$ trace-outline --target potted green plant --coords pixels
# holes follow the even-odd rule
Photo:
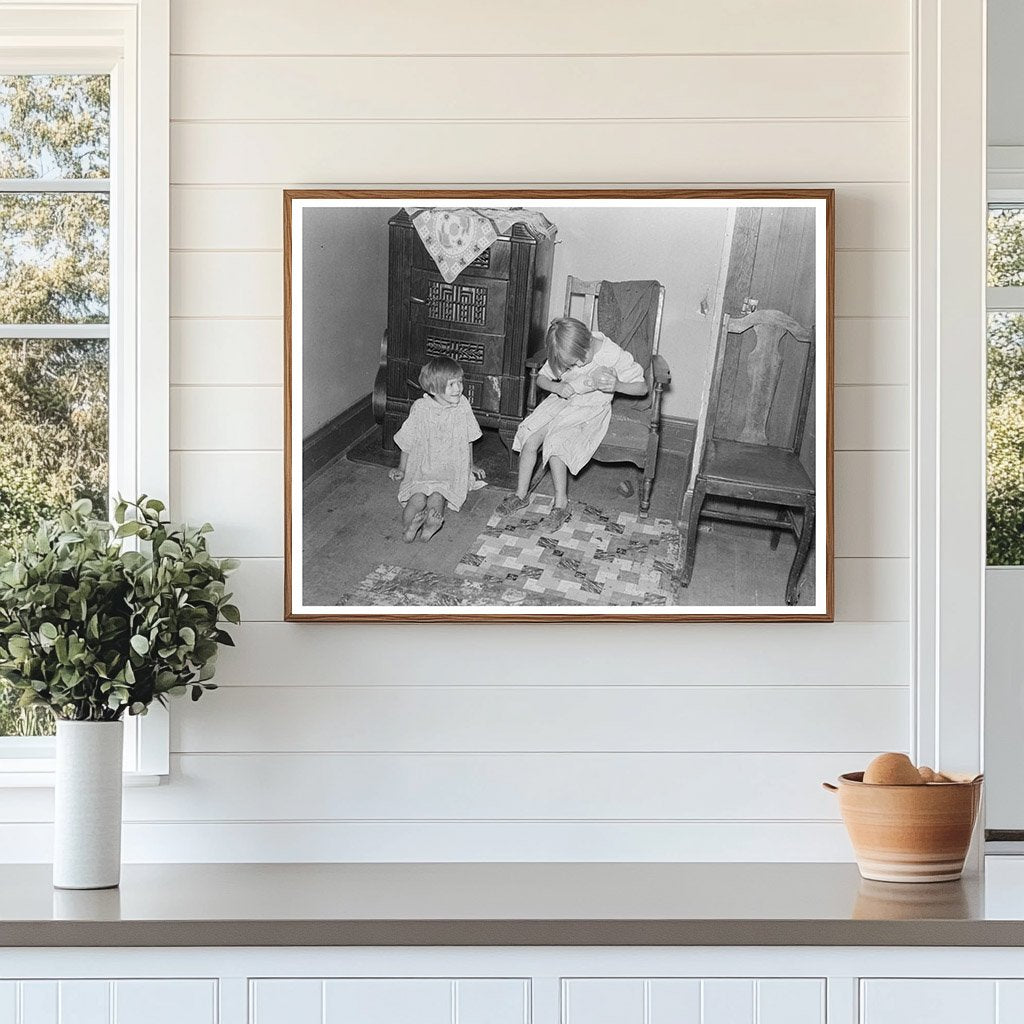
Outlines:
[[[239,613],[225,587],[227,574],[239,565],[234,559],[215,559],[207,550],[208,523],[197,528],[171,524],[164,516],[165,506],[158,500],[144,496],[135,501],[118,501],[113,524],[93,518],[90,501],[80,500],[8,549],[0,549],[0,677],[21,692],[22,706],[46,706],[56,718],[57,764],[55,803],[54,885],[63,888],[105,888],[119,884],[123,716],[144,714],[155,700],[165,706],[169,696],[189,694],[194,701],[210,688],[219,645],[234,645],[222,622],[239,623]]]

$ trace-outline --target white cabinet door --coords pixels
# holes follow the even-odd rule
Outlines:
[[[1020,1024],[1024,1019],[1024,980],[960,979],[901,979],[897,980],[863,980],[861,987],[861,1024]]]
[[[0,981],[0,1024],[183,1024],[217,1024],[217,982],[211,979],[153,980],[97,980]]]
[[[250,983],[250,1024],[450,1024],[455,1019],[461,1024],[521,1024],[528,1019],[529,983],[524,979],[383,979],[253,979]]]
[[[653,979],[565,979],[563,983],[563,1019],[566,1024],[825,1024],[825,984],[823,979]]]

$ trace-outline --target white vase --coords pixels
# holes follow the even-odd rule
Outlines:
[[[58,721],[56,728],[56,771],[53,885],[58,888],[77,889],[111,888],[119,884],[121,853],[123,722]]]

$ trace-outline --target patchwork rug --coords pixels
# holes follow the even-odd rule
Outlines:
[[[567,603],[560,595],[528,591],[496,578],[464,579],[428,571],[381,564],[363,580],[355,590],[341,598],[337,603],[346,606],[512,606],[553,606]]]
[[[510,518],[493,514],[474,546],[462,558],[455,570],[460,577],[501,584],[531,596],[545,597],[545,603],[579,605],[624,606],[670,605],[675,602],[674,577],[679,565],[680,548],[678,527],[671,520],[650,518],[644,520],[634,513],[608,512],[584,502],[571,502],[572,517],[557,531],[545,533],[541,522],[554,503],[550,496],[534,495],[528,508]]]

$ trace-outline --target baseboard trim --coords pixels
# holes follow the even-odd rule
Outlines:
[[[302,472],[303,482],[307,481],[375,425],[371,405],[372,396],[368,394],[320,428],[303,441],[303,461]]]
[[[697,422],[686,418],[663,416],[661,418],[661,437],[660,448],[669,453],[677,455],[688,456],[692,455],[695,443],[697,430]]]

